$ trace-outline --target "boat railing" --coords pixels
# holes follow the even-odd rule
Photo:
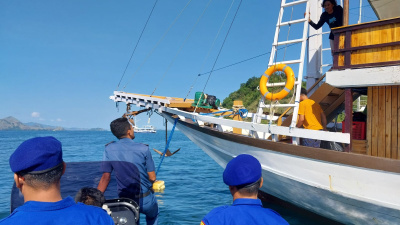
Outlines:
[[[222,126],[225,126],[249,131],[248,133],[255,138],[261,138],[266,139],[270,137],[272,141],[278,141],[279,135],[289,136],[293,138],[293,143],[295,144],[299,143],[299,138],[309,138],[327,141],[331,141],[348,144],[350,143],[350,135],[347,133],[342,133],[323,131],[310,130],[291,127],[286,127],[274,125],[224,119],[223,117],[219,117],[184,111],[178,108],[174,108],[168,105],[171,102],[166,98],[161,98],[139,95],[116,91],[113,96],[109,98],[116,102],[123,102],[135,105],[139,107],[151,108],[158,111],[159,114],[164,112],[179,116],[182,121],[189,119],[195,122],[200,126],[204,124],[204,123],[215,124],[219,130],[223,132]]]
[[[292,143],[299,143],[299,138],[307,138],[350,144],[350,135],[347,133],[343,133],[323,131],[311,130],[296,128],[285,127],[274,125],[263,124],[241,121],[229,120],[222,117],[215,117],[207,115],[201,115],[197,113],[193,113],[180,110],[175,108],[171,108],[165,107],[163,111],[171,114],[178,115],[181,120],[185,120],[185,118],[191,119],[201,125],[205,123],[211,124],[215,124],[220,131],[224,131],[220,126],[225,126],[243,129],[244,130],[253,131],[253,137],[259,138],[260,137],[267,138],[271,136],[272,141],[278,141],[279,135],[289,136],[297,139]],[[263,133],[263,135],[258,135],[258,133]]]
[[[395,65],[400,64],[400,17],[389,19],[381,20],[336,28],[332,29],[334,36],[334,51],[333,70],[371,67]]]

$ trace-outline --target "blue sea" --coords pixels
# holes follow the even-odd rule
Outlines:
[[[179,131],[175,131],[169,148],[172,152],[181,147],[181,150],[173,156],[164,158],[156,179],[165,181],[165,191],[156,193],[160,209],[159,224],[199,224],[204,215],[217,206],[232,204],[232,199],[227,186],[222,182],[222,175],[223,169]],[[78,162],[88,162],[101,161],[104,148],[104,145],[117,139],[108,131],[0,131],[0,181],[0,219],[8,216],[10,212],[10,196],[13,183],[13,174],[9,167],[8,161],[9,157],[19,144],[30,138],[40,136],[54,136],[62,142],[64,159],[67,163]],[[272,201],[263,203],[265,207],[272,208],[277,211],[291,224],[338,224],[334,222],[288,205]],[[149,144],[150,150],[154,148],[163,151],[165,147],[165,132],[159,129],[157,133],[137,133],[135,141]],[[81,167],[80,171],[75,171],[86,176],[89,181],[94,185],[97,181],[85,167]],[[81,188],[81,184],[77,181],[76,186],[62,187],[73,193]],[[152,151],[154,161],[157,168],[161,160],[158,154]],[[106,192],[106,197],[110,189],[116,189],[116,187],[110,184]],[[145,219],[141,217],[141,224],[145,224]]]

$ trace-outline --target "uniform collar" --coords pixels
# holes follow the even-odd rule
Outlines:
[[[232,205],[234,206],[237,205],[258,205],[262,206],[262,203],[260,199],[255,199],[243,198],[239,198],[234,201]]]
[[[51,211],[58,210],[69,207],[75,204],[76,204],[74,200],[70,196],[58,202],[44,202],[32,201],[28,201],[23,205],[17,208],[15,211],[28,211],[32,212],[37,211]]]
[[[131,142],[129,141],[133,142],[133,140],[129,138],[125,137],[127,138],[118,139],[121,141],[126,142]]]

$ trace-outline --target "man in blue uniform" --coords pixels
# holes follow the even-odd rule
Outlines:
[[[111,176],[111,172],[115,170],[115,175],[117,182],[119,197],[124,197],[132,199],[139,203],[140,208],[140,212],[146,215],[146,221],[148,225],[158,223],[158,217],[159,211],[157,202],[152,190],[152,184],[156,179],[154,162],[148,146],[141,143],[137,143],[132,140],[135,138],[133,127],[129,122],[127,118],[119,118],[111,122],[110,126],[112,134],[120,140],[107,144],[105,150],[101,169],[103,174],[97,188],[103,192],[107,189]]]
[[[228,163],[223,173],[223,182],[228,185],[233,198],[233,204],[230,206],[223,206],[215,208],[206,215],[201,222],[201,225],[241,225],[245,224],[260,225],[288,225],[288,223],[276,212],[270,209],[264,208],[262,206],[261,200],[257,198],[258,191],[263,183],[261,165],[257,159],[250,155],[244,154],[239,155]]]
[[[9,160],[10,166],[14,174],[15,185],[21,192],[24,197],[24,204],[16,209],[7,217],[0,221],[0,224],[8,224],[12,225],[25,224],[33,225],[40,224],[54,224],[105,225],[113,225],[114,223],[111,217],[102,209],[98,207],[85,205],[82,203],[77,203],[70,197],[62,199],[60,191],[60,180],[65,171],[66,165],[63,161],[62,156],[62,148],[61,143],[53,137],[37,137],[25,141],[19,146],[11,156]]]

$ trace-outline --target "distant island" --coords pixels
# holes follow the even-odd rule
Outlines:
[[[17,119],[11,116],[10,116],[3,119],[0,119],[0,130],[16,130],[37,131],[63,131],[67,130],[72,131],[72,130],[79,131],[77,130],[84,131],[105,131],[105,129],[99,128],[86,129],[80,128],[65,128],[58,126],[53,126],[36,123],[31,122],[27,123],[23,123],[21,122]]]

